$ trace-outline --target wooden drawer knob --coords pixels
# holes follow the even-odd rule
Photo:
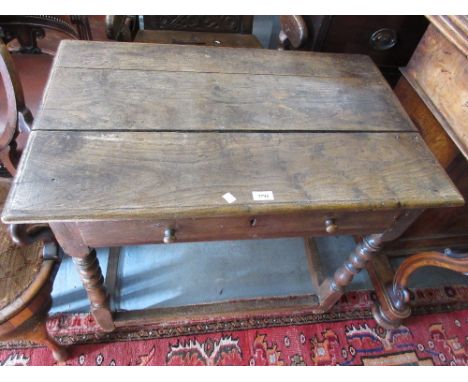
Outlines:
[[[176,241],[175,230],[171,228],[167,228],[164,232],[163,242],[167,244],[170,243],[172,243]]]
[[[326,231],[327,233],[332,234],[336,233],[338,230],[338,226],[333,219],[328,219],[325,221]]]

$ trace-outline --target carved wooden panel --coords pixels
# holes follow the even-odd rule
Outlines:
[[[253,16],[237,16],[233,15],[225,16],[212,15],[208,16],[196,15],[173,15],[169,16],[144,16],[144,29],[157,30],[178,30],[193,31],[210,32],[233,33],[251,33]]]

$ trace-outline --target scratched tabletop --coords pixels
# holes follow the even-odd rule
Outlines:
[[[63,41],[56,56],[43,101],[2,216],[7,223],[58,222],[125,221],[135,219],[165,219],[302,214],[338,213],[351,230],[363,224],[365,213],[375,213],[381,217],[368,222],[379,229],[391,223],[397,210],[462,205],[463,199],[430,152],[376,67],[368,57],[361,55],[333,54],[192,46],[76,41]]]

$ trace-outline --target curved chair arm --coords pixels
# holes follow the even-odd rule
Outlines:
[[[422,252],[409,257],[401,263],[396,272],[391,283],[385,285],[381,285],[373,280],[379,300],[379,304],[373,307],[373,316],[380,325],[387,328],[393,328],[399,326],[403,319],[407,318],[411,313],[410,305],[410,293],[408,289],[409,280],[416,270],[425,267],[437,267],[468,275],[468,253],[462,253],[454,256],[450,253],[430,252]]]
[[[291,47],[297,49],[304,44],[308,37],[308,29],[306,24],[302,16],[279,16],[280,26],[281,28],[279,36],[279,50],[283,50],[287,49]]]
[[[23,246],[29,245],[34,243],[40,240],[46,243],[55,241],[52,230],[47,226],[29,226],[25,224],[10,224],[9,227],[9,233],[12,240],[16,245]]]
[[[453,255],[437,252],[423,252],[409,257],[399,266],[395,274],[393,283],[392,292],[395,296],[395,300],[396,306],[407,304],[410,302],[408,287],[409,279],[414,272],[420,268],[432,266],[447,269],[456,272],[466,274],[468,273],[468,253],[465,254]]]

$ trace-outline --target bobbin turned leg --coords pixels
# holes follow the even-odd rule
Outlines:
[[[104,285],[104,278],[101,271],[95,250],[91,250],[85,257],[73,257],[73,261],[78,269],[82,283],[87,292],[91,307],[91,312],[96,321],[103,330],[107,332],[112,332],[115,328],[109,305],[109,299],[108,294]]]
[[[83,285],[86,290],[90,302],[91,312],[96,321],[103,331],[112,332],[115,328],[109,304],[109,300],[107,291],[104,285],[104,280],[95,251],[90,249],[82,239],[79,229],[75,223],[56,223],[52,222],[50,225],[57,240],[65,252],[72,257],[77,267]]]
[[[383,240],[383,235],[380,234],[365,236],[342,266],[337,269],[333,277],[326,278],[319,288],[320,311],[328,311],[342,296],[346,287],[351,284],[353,277],[363,269],[365,268],[371,257],[380,251]]]

